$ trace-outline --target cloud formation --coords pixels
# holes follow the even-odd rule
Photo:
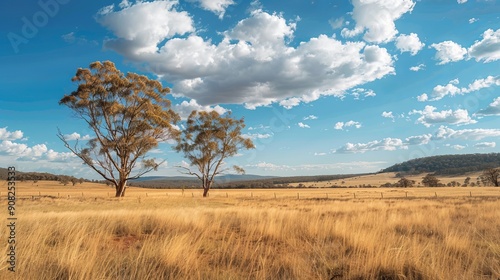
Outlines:
[[[79,133],[73,132],[72,134],[68,134],[64,135],[64,139],[68,141],[81,140],[89,140],[90,138],[89,134],[82,137]]]
[[[211,107],[213,106],[204,106],[200,105],[193,99],[192,99],[188,102],[189,101],[184,101],[171,107],[173,110],[178,113],[182,120],[186,120],[192,112],[193,111],[203,111],[208,112],[215,111],[219,114],[221,115],[227,112],[228,110],[218,105]]]
[[[416,122],[422,124],[427,127],[429,127],[434,124],[445,123],[449,124],[462,125],[477,123],[477,121],[472,119],[469,115],[468,111],[464,109],[458,109],[454,111],[450,109],[451,110],[436,111],[437,108],[432,106],[427,105],[423,110],[414,110],[409,113],[410,115],[417,114],[421,115]]]
[[[161,2],[140,2],[118,11],[108,11],[97,18],[98,22],[111,31],[116,37],[105,42],[105,47],[116,51],[130,60],[143,65],[166,81],[174,84],[173,93],[196,100],[199,105],[224,104],[243,104],[250,109],[276,103],[288,108],[316,100],[322,96],[329,95],[343,96],[350,89],[394,73],[393,59],[385,48],[360,42],[342,42],[334,38],[323,35],[311,38],[295,47],[288,46],[288,42],[293,38],[297,23],[286,20],[281,14],[270,14],[260,10],[253,11],[248,18],[242,19],[232,28],[220,33],[223,39],[216,44],[197,35],[191,18],[187,13],[176,10],[177,1],[163,1]],[[390,13],[392,19],[409,10],[406,4]],[[370,37],[377,33],[373,27],[366,35]],[[139,19],[148,21],[138,24]]]
[[[482,142],[474,144],[474,147],[479,149],[494,148],[496,147],[496,142]]]
[[[435,58],[439,61],[438,64],[441,65],[462,60],[466,57],[467,49],[456,43],[452,41],[444,41],[444,42],[433,44],[429,47],[436,49],[437,51]]]
[[[19,130],[14,131],[12,132],[7,130],[8,127],[3,127],[5,128],[0,128],[0,140],[15,140],[22,139],[23,137],[23,132]]]
[[[310,128],[310,126],[301,122],[299,122],[298,125],[300,128]]]
[[[417,54],[425,45],[424,43],[420,42],[418,35],[414,33],[410,33],[410,35],[407,35],[403,34],[397,37],[395,45],[401,52],[401,53],[405,52],[409,52],[413,56]]]
[[[334,125],[334,129],[339,130],[343,130],[344,128],[353,127],[360,129],[362,125],[359,122],[350,120],[351,121],[343,122],[338,122]]]
[[[457,85],[459,84],[459,80],[455,79],[451,81],[446,85],[439,85],[435,86],[430,96],[425,93],[417,97],[418,101],[424,102],[425,101],[436,101],[441,99],[449,95],[451,96],[460,95],[473,92],[478,91],[484,88],[488,88],[494,86],[500,86],[500,76],[495,77],[493,76],[488,76],[487,78],[474,80],[473,82],[466,87],[459,88]]]
[[[222,19],[228,6],[236,4],[231,0],[187,0],[191,2],[196,2],[204,9],[212,12],[218,15],[219,19]]]
[[[417,72],[424,69],[425,68],[425,64],[418,64],[420,65],[413,66],[408,69],[415,72]]]
[[[480,41],[476,41],[468,50],[469,56],[473,58],[478,62],[483,61],[486,63],[495,61],[500,59],[500,29],[493,31],[492,29],[488,29],[482,35],[483,39]]]
[[[500,137],[500,129],[469,129],[455,130],[445,126],[440,126],[438,130],[432,138],[436,140],[451,139],[474,140],[481,140],[485,138],[494,137]]]
[[[386,138],[382,140],[377,140],[366,143],[350,143],[350,142],[339,148],[334,151],[336,153],[364,153],[368,151],[379,151],[377,150],[393,151],[399,149],[408,149],[407,145],[405,145],[401,139],[395,138]]]
[[[383,43],[392,41],[398,32],[394,22],[404,14],[412,11],[415,4],[413,1],[409,0],[390,1],[382,0],[372,0],[368,1],[360,0],[353,0],[352,3],[354,7],[352,14],[352,18],[356,21],[356,26],[352,29],[344,28],[341,33],[343,37],[352,37],[364,33],[363,39],[368,42],[373,43]]]
[[[452,41],[446,41],[429,46],[437,50],[435,57],[439,62],[437,63],[440,65],[452,62],[460,61],[460,60],[473,58],[478,62],[484,61],[486,63],[496,61],[500,59],[500,29],[495,30],[489,29],[482,34],[483,39],[479,41],[475,41],[475,43],[467,49]],[[478,20],[476,19],[469,19],[470,24]]]
[[[392,119],[393,123],[395,120],[395,116],[394,116],[392,111],[387,112],[385,111],[383,112],[382,112],[381,116],[385,118],[389,118]]]

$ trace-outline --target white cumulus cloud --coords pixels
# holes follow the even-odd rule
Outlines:
[[[494,148],[496,147],[496,142],[482,142],[474,144],[474,147],[479,149]]]
[[[444,126],[440,126],[440,127],[432,138],[437,140],[448,139],[452,139],[475,140],[480,140],[485,138],[494,137],[500,137],[500,129],[469,129],[455,130],[451,128]]]
[[[488,88],[494,86],[500,86],[500,76],[495,77],[493,76],[489,76],[482,79],[476,79],[466,87],[461,88],[457,86],[459,83],[458,78],[451,81],[446,85],[439,85],[435,86],[432,92],[429,96],[425,93],[416,98],[420,101],[434,101],[439,100],[449,95],[451,96],[460,95],[473,92],[478,91],[484,88]]]
[[[236,4],[235,3],[235,2],[231,0],[189,0],[187,1],[194,2],[198,2],[203,9],[210,11],[216,14],[221,19],[223,18],[226,10],[228,6]]]
[[[90,138],[90,136],[88,135],[83,136],[83,137],[79,134],[75,132],[71,134],[68,134],[64,135],[64,139],[68,141],[79,140],[89,140]]]
[[[433,124],[444,123],[459,125],[463,125],[476,123],[477,121],[472,119],[469,115],[468,111],[464,109],[458,109],[454,111],[450,109],[451,110],[436,111],[436,107],[431,106],[427,105],[429,106],[425,106],[424,110],[414,110],[409,113],[422,115],[417,119],[417,122],[429,127]]]
[[[439,62],[438,64],[440,65],[448,63],[453,62],[459,61],[464,59],[467,53],[467,49],[456,43],[452,41],[446,41],[436,44],[432,44],[431,47],[437,50],[435,57]]]
[[[334,129],[339,130],[343,130],[344,128],[353,127],[360,129],[362,125],[359,122],[350,120],[351,121],[343,122],[338,122],[334,125]]]
[[[360,42],[342,42],[332,37],[321,35],[302,42],[295,48],[287,44],[293,37],[298,22],[288,21],[280,14],[270,14],[258,9],[253,11],[248,18],[241,20],[233,27],[219,33],[224,37],[218,44],[197,35],[192,19],[187,13],[176,11],[177,1],[163,1],[161,2],[139,2],[119,11],[113,11],[100,16],[98,21],[112,32],[115,37],[106,41],[105,46],[118,52],[131,61],[139,64],[173,85],[173,92],[197,101],[201,105],[224,104],[243,104],[250,109],[275,103],[279,103],[286,108],[291,108],[303,102],[307,103],[326,95],[342,96],[351,89],[394,73],[393,58],[385,48]]]
[[[352,18],[356,21],[356,26],[352,29],[344,28],[341,33],[345,37],[352,37],[365,32],[363,39],[368,42],[379,43],[387,42],[393,40],[395,36],[398,32],[394,22],[404,14],[412,11],[415,4],[412,0],[407,0],[389,1],[385,0],[353,0],[352,3],[354,7],[352,14]]]
[[[408,147],[404,144],[402,140],[397,138],[384,138],[386,139],[373,141],[366,143],[350,143],[350,142],[339,148],[334,151],[336,153],[363,153],[369,151],[375,151],[379,150],[392,151],[399,149],[407,149]]]
[[[396,42],[396,46],[401,52],[401,53],[405,52],[409,52],[413,56],[417,54],[425,45],[425,44],[421,42],[417,34],[413,33],[410,33],[410,35],[407,35],[403,34],[397,37]]]
[[[310,128],[310,126],[301,122],[299,122],[298,125],[300,128]]]
[[[195,30],[193,22],[188,13],[183,11],[177,11],[175,7],[178,5],[178,1],[165,1],[143,2],[139,1],[134,4],[124,5],[120,11],[114,11],[114,7],[108,7],[97,16],[97,21],[115,34],[119,38],[106,40],[104,44],[106,48],[114,49],[131,56],[150,55],[158,51],[158,43],[168,38],[171,38],[176,35],[182,35]]]
[[[394,123],[395,117],[396,116],[394,116],[392,111],[387,112],[385,111],[383,112],[382,112],[381,116],[385,118],[391,118]]]
[[[490,62],[496,61],[500,59],[500,29],[493,31],[492,29],[488,29],[482,34],[483,39],[480,41],[476,41],[468,50],[469,56],[473,58],[477,61],[483,61],[487,63]]]
[[[174,105],[172,109],[180,115],[181,119],[186,120],[192,111],[203,111],[207,112],[216,111],[217,113],[221,115],[227,112],[228,110],[218,105],[212,107],[210,106],[203,106],[198,104],[196,100],[192,99],[188,102],[189,101],[184,101],[179,104]]]
[[[409,68],[412,71],[416,72],[424,69],[425,68],[425,64],[418,64],[420,65],[413,66]]]
[[[6,126],[5,128],[0,128],[0,140],[15,140],[22,139],[23,137],[23,132],[19,130],[13,131],[8,131]]]

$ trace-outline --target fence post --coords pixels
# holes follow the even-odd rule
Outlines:
[[[383,193],[381,191],[381,197],[383,200]]]
[[[352,193],[354,194],[354,199],[356,199],[356,193]]]
[[[437,192],[435,192],[435,196],[437,199]]]
[[[297,199],[300,199],[299,193],[297,193]]]
[[[470,197],[472,197],[472,192],[470,190]]]
[[[226,198],[228,198],[228,193],[226,191]]]
[[[275,200],[277,197],[275,192],[274,195]]]
[[[406,198],[408,198],[408,192],[407,191],[405,192]]]
[[[330,198],[328,197],[328,193],[326,193],[326,199]]]

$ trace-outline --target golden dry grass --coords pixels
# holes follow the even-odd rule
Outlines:
[[[124,199],[107,198],[108,187],[90,184],[74,187],[65,187],[49,183],[37,187],[25,182],[18,185],[17,218],[17,273],[6,272],[7,265],[3,260],[0,269],[0,279],[500,279],[500,188],[417,188],[405,190],[391,189],[330,189],[252,190],[212,190],[211,197],[204,199],[200,197],[202,190],[186,191],[182,197],[182,190],[160,190],[130,189]],[[5,193],[2,192],[0,219],[7,220]],[[0,240],[4,240],[2,256],[7,254],[7,234],[2,230]],[[60,198],[47,194],[60,192]],[[406,191],[411,192],[410,198],[405,197]],[[37,197],[39,189],[43,197]]]

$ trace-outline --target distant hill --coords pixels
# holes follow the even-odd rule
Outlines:
[[[70,181],[74,180],[79,181],[90,181],[82,178],[79,179],[72,176],[64,175],[56,175],[51,173],[43,172],[44,173],[36,172],[23,172],[19,170],[16,169],[15,172],[16,176],[15,177],[17,181],[43,180],[58,181]],[[8,176],[8,169],[6,168],[0,168],[0,180],[6,180]]]
[[[433,172],[437,175],[452,175],[463,174],[469,172],[481,171],[490,168],[500,167],[500,153],[489,153],[487,154],[476,154],[454,155],[447,155],[433,156],[415,159],[394,165],[380,171],[381,172],[394,172],[414,174],[429,172]]]
[[[8,176],[8,169],[6,168],[0,168],[0,180],[6,180]]]

